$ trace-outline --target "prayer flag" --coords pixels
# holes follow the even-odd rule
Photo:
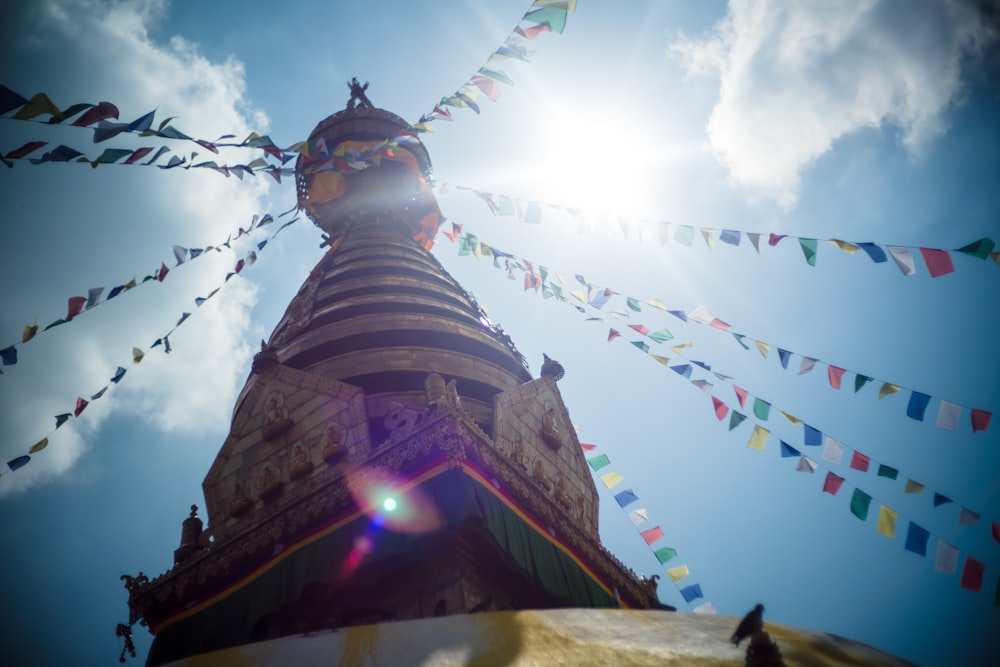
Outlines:
[[[720,241],[729,244],[737,246],[740,244],[740,232],[735,230],[722,230],[720,236]]]
[[[770,233],[768,241],[768,244],[773,247],[777,245],[782,239],[787,237],[787,235]]]
[[[991,530],[993,538],[1000,544],[1000,523],[993,521],[992,523]]]
[[[62,425],[72,416],[71,413],[63,413],[55,416],[56,424],[55,428],[58,429]]]
[[[648,337],[658,343],[662,343],[668,340],[673,339],[673,335],[666,329],[662,329],[658,331],[650,334]]]
[[[117,384],[122,378],[126,374],[126,369],[119,366],[116,371],[114,375],[110,380],[112,382]]]
[[[822,432],[807,424],[803,424],[804,428],[804,444],[808,446],[818,446],[823,443]]]
[[[768,402],[756,397],[755,398],[753,408],[754,415],[762,420],[767,420],[769,416],[769,411],[771,406]]]
[[[877,476],[881,477],[885,477],[893,480],[897,479],[898,474],[898,470],[884,464],[880,464],[877,472]]]
[[[30,460],[30,456],[26,455],[21,456],[16,458],[8,461],[7,465],[11,471],[15,471],[27,464]]]
[[[787,370],[789,361],[790,360],[791,352],[778,347],[779,360],[783,368]]]
[[[640,534],[648,546],[665,536],[663,531],[658,525],[656,527],[640,532]]]
[[[78,397],[73,415],[74,417],[78,417],[85,409],[89,402],[81,397]]]
[[[608,335],[607,342],[610,342],[621,335],[620,332],[613,328],[611,328]]]
[[[763,357],[766,358],[769,352],[770,346],[768,343],[758,340],[755,341],[756,346]]]
[[[22,335],[22,342],[27,342],[33,338],[38,332],[39,326],[36,319],[35,325],[25,325]]]
[[[810,266],[815,266],[816,262],[817,246],[817,239],[801,238],[799,240],[804,255],[807,262]]]
[[[907,479],[905,483],[904,493],[920,494],[924,489],[924,485],[911,479]]]
[[[692,371],[692,368],[690,364],[683,364],[672,367],[668,367],[672,370],[687,379],[690,379]]]
[[[815,365],[816,359],[811,358],[807,357],[803,357],[798,374],[805,374],[811,371]]]
[[[961,406],[957,404],[942,400],[940,405],[939,412],[937,419],[937,427],[952,430],[957,430],[959,417],[960,416]]]
[[[945,504],[951,503],[953,501],[948,497],[942,494],[935,492],[933,500],[933,505],[935,508]]]
[[[994,248],[995,244],[993,240],[989,238],[983,238],[978,241],[971,243],[956,250],[957,251],[981,259],[986,259]]]
[[[715,413],[718,420],[722,421],[728,413],[729,409],[728,406],[719,399],[713,396],[712,399],[713,404]]]
[[[744,389],[740,388],[739,386],[733,385],[734,391],[735,392],[741,407],[745,407],[745,403],[748,395],[748,392]]]
[[[601,455],[588,459],[588,462],[592,469],[596,471],[610,464],[609,457],[605,454],[601,454]]]
[[[878,398],[880,400],[886,396],[897,393],[901,390],[901,387],[887,382],[885,382],[880,389]]]
[[[752,449],[764,451],[769,432],[768,430],[758,425],[755,425],[747,446]]]
[[[932,278],[935,278],[953,272],[954,268],[952,261],[948,252],[944,250],[927,248],[920,247],[920,251],[924,259]]]
[[[136,364],[140,363],[144,356],[143,351],[136,347],[133,347],[132,355],[133,357],[133,362]]]
[[[795,425],[802,423],[802,420],[783,411],[779,410],[781,414],[790,424]]]
[[[845,449],[843,444],[828,436],[827,435],[822,455],[822,459],[832,464],[838,464],[841,462],[844,450]]]
[[[623,481],[624,477],[620,474],[616,472],[611,472],[601,477],[601,480],[604,484],[609,490],[613,488],[622,481]]]
[[[981,591],[985,570],[985,564],[968,555],[965,561],[962,573],[960,583],[961,588],[975,592]]]
[[[872,497],[859,489],[855,489],[850,504],[850,512],[863,521],[867,519],[869,509]]]
[[[895,524],[899,513],[884,505],[881,505],[877,522],[877,532],[887,537],[891,538],[895,538]]]
[[[707,601],[702,604],[695,607],[692,610],[693,613],[711,615],[718,614],[716,609],[711,601]]]
[[[850,467],[859,471],[866,472],[869,470],[870,458],[858,451],[854,451],[851,460]]]
[[[876,263],[882,263],[888,260],[882,248],[875,244],[870,242],[864,242],[856,244]]]
[[[650,356],[658,362],[666,366],[669,364],[669,358],[657,355],[651,354]]]
[[[731,412],[729,426],[728,430],[731,431],[740,425],[746,418],[746,416],[734,410]]]
[[[743,340],[745,337],[743,334],[733,333],[734,337],[737,341],[745,350],[750,350],[749,346],[744,343]]]
[[[648,344],[642,341],[632,341],[631,344],[639,349],[644,352],[648,352],[649,348]]]
[[[631,489],[629,489],[618,493],[614,496],[617,503],[623,508],[632,503],[638,501],[637,497]]]
[[[163,282],[166,276],[169,272],[169,270],[166,266],[165,263],[161,262],[161,266],[159,271],[156,277],[159,282]]]
[[[675,584],[687,577],[690,573],[688,566],[683,565],[672,568],[666,570],[668,575]]]
[[[668,306],[658,299],[655,298],[645,302],[649,305],[662,310],[666,311]]]
[[[705,240],[707,246],[711,250],[713,246],[713,242],[714,238],[711,229],[701,228],[700,230]]]
[[[84,297],[76,296],[78,297],[72,297],[68,299],[68,306],[67,317],[64,319],[67,321],[71,320],[82,311],[83,307],[88,300]]]
[[[756,252],[759,254],[759,242],[761,234],[759,233],[746,232],[747,236],[750,240]]]
[[[808,457],[803,455],[800,459],[796,469],[799,472],[814,473],[817,465],[813,460]]]
[[[780,441],[780,454],[782,458],[793,457],[799,456],[800,452],[783,441]]]
[[[678,225],[674,237],[675,240],[684,245],[690,247],[693,241],[694,233],[694,227],[686,225]]]
[[[828,493],[835,496],[841,488],[844,478],[830,471],[828,471],[825,481],[824,480],[823,492]]]
[[[626,297],[627,307],[632,310],[636,312],[641,312],[641,308],[639,304],[638,300],[632,297]]]
[[[640,509],[629,512],[629,517],[633,524],[637,526],[642,523],[648,520],[648,516],[647,511],[644,507]]]
[[[855,393],[857,393],[865,384],[874,378],[860,374],[856,374],[855,381]]]
[[[596,445],[593,444],[581,443],[581,448],[585,451],[592,451],[596,449]]]
[[[929,536],[929,532],[913,522],[910,522],[905,545],[905,549],[921,556],[926,556],[926,552]]]
[[[89,309],[93,308],[97,304],[102,293],[104,289],[103,287],[97,287],[95,288],[90,288],[88,291],[88,296],[85,308]]]
[[[961,510],[959,517],[959,525],[977,525],[980,519],[980,515],[964,507]]]
[[[916,391],[912,391],[907,410],[907,416],[918,421],[923,421],[924,415],[928,404],[930,400],[930,396]]]
[[[9,365],[13,365],[17,363],[17,352],[15,347],[12,345],[0,351],[0,359],[5,366]]]
[[[971,411],[971,417],[973,433],[980,431],[987,431],[991,418],[991,413],[983,410],[973,409]]]
[[[916,272],[914,259],[908,248],[899,246],[887,246],[890,254],[904,276],[914,276]]]
[[[677,552],[673,549],[668,547],[662,547],[654,551],[654,555],[661,564],[665,564],[677,556]]]
[[[103,396],[109,387],[107,385],[91,396],[91,401],[97,400]]]
[[[680,589],[680,592],[685,601],[689,603],[696,599],[704,597],[700,584],[697,583]]]
[[[186,261],[188,253],[188,249],[184,247],[177,245],[173,245],[173,252],[178,265],[182,264]]]
[[[29,454],[33,454],[44,449],[48,445],[48,441],[47,436],[34,445],[29,449]]]
[[[957,567],[958,553],[958,549],[943,540],[939,540],[937,546],[935,562],[935,571],[949,573],[954,573]]]
[[[832,365],[828,365],[828,376],[831,387],[838,390],[841,388],[842,378],[846,370]]]

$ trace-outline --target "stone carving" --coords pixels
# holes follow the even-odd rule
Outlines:
[[[416,428],[420,421],[420,414],[415,410],[393,400],[389,405],[389,411],[383,423],[386,429],[390,431],[390,441],[396,443]]]
[[[527,470],[527,466],[525,456],[523,442],[519,436],[512,444],[511,453],[511,461],[526,472]]]
[[[290,477],[294,480],[300,479],[308,474],[313,467],[308,448],[302,442],[296,442],[293,446],[291,452],[291,461],[289,471]]]
[[[562,445],[562,441],[556,421],[556,413],[554,408],[549,408],[546,412],[543,418],[543,425],[541,431],[541,435],[543,440],[548,446],[554,450],[558,450]]]
[[[277,436],[291,427],[292,423],[288,416],[288,409],[284,406],[285,398],[283,393],[279,391],[275,391],[270,394],[267,399],[265,405],[265,413],[266,421],[262,431],[262,435],[265,441],[270,441],[276,438]]]
[[[431,372],[427,377],[424,384],[426,400],[426,404],[429,409],[434,409],[441,405],[445,400],[446,394],[446,385],[443,377],[435,372]]]
[[[552,483],[545,472],[545,468],[541,458],[537,458],[533,460],[532,469],[532,478],[539,486],[547,492],[552,491]]]
[[[351,81],[347,84],[351,91],[351,95],[346,108],[350,110],[357,108],[372,108],[372,104],[365,94],[370,84],[366,81],[362,86],[356,77],[352,77]]]
[[[445,402],[447,407],[455,411],[460,411],[462,408],[461,399],[457,391],[457,382],[455,379],[451,379],[446,385]]]
[[[280,495],[283,489],[283,484],[276,466],[271,463],[265,463],[257,474],[256,485],[262,499],[269,501]]]
[[[330,466],[335,465],[343,460],[347,457],[347,448],[345,442],[346,435],[343,426],[337,423],[329,423],[322,436],[322,457]]]
[[[253,502],[248,496],[244,485],[241,481],[236,481],[234,490],[230,505],[230,514],[235,517],[241,516],[251,509]]]
[[[581,493],[577,493],[575,498],[576,508],[578,518],[581,522],[585,522],[586,518],[587,508],[587,504],[583,494]]]
[[[568,513],[572,510],[573,505],[567,493],[564,478],[561,476],[557,476],[555,484],[554,497],[558,504]]]

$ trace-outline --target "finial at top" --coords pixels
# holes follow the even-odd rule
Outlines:
[[[565,372],[563,366],[556,361],[552,359],[546,354],[543,353],[543,364],[540,371],[540,375],[543,377],[550,377],[555,381],[559,381],[564,376]]]
[[[353,77],[347,84],[349,86],[351,93],[346,109],[351,110],[359,107],[364,108],[373,108],[372,104],[366,95],[366,91],[370,83],[366,81],[363,85],[359,83],[357,77]]]

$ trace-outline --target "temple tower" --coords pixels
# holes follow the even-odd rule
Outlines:
[[[296,170],[299,205],[322,230],[328,251],[308,276],[259,354],[234,409],[231,429],[203,483],[207,513],[205,529],[192,507],[172,569],[155,579],[125,577],[132,623],[145,624],[156,635],[147,662],[153,665],[269,639],[393,621],[517,609],[657,607],[655,586],[640,580],[601,546],[597,530],[597,492],[556,383],[563,369],[548,359],[540,378],[533,378],[516,348],[429,252],[441,216],[428,184],[432,165],[425,149],[399,117],[364,103],[321,121],[309,137],[309,155],[300,157]]]

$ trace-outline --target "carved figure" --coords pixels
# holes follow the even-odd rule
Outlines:
[[[417,411],[407,407],[400,403],[394,401],[390,403],[388,413],[384,421],[384,425],[390,432],[390,441],[395,442],[404,437],[416,427],[420,420],[420,416]]]
[[[527,468],[524,451],[524,447],[521,438],[517,438],[512,445],[511,458],[514,463],[524,470],[527,470]]]
[[[276,468],[272,464],[268,463],[263,466],[257,476],[256,484],[262,498],[266,500],[272,499],[281,493],[282,487]]]
[[[457,411],[462,409],[461,399],[457,391],[457,382],[454,378],[447,383],[445,401],[447,406],[452,409]]]
[[[252,502],[246,493],[245,488],[242,482],[238,481],[235,484],[231,505],[230,512],[233,516],[240,516],[248,511],[252,507]]]
[[[543,425],[541,431],[541,435],[543,440],[548,446],[554,450],[558,450],[562,445],[561,438],[556,421],[556,413],[554,408],[549,408],[543,417]]]
[[[291,455],[290,476],[294,479],[298,479],[306,475],[313,467],[310,459],[308,450],[303,443],[299,442],[292,446]]]
[[[584,497],[582,493],[578,493],[575,499],[577,512],[579,516],[579,521],[584,521],[586,518],[586,502]]]
[[[322,457],[329,465],[334,465],[344,459],[347,455],[347,449],[344,443],[345,435],[344,429],[339,423],[333,423],[328,425],[323,435],[322,444]]]
[[[552,484],[545,472],[544,465],[540,457],[533,460],[532,469],[532,477],[537,484],[547,492],[552,491]]]
[[[367,108],[374,107],[366,95],[369,84],[367,81],[362,85],[355,76],[348,83],[351,92],[351,96],[347,104],[347,109],[354,109],[358,107]]]
[[[131,594],[138,590],[142,586],[148,583],[150,579],[140,571],[138,575],[134,577],[126,574],[120,576],[120,580],[125,581],[124,586],[129,593]]]
[[[561,507],[568,512],[572,510],[572,503],[566,491],[566,488],[564,480],[562,476],[558,476],[555,483],[554,498]]]

